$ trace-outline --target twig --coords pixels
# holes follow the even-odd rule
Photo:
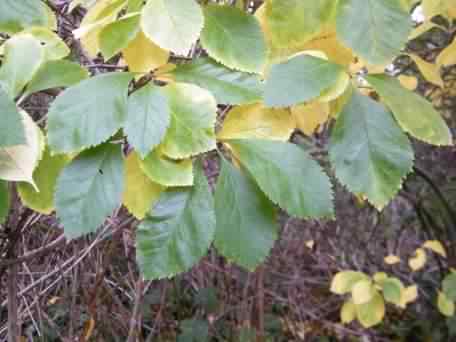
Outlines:
[[[134,308],[132,314],[127,342],[135,342],[137,338],[138,333],[138,329],[140,325],[141,317],[140,319],[141,313],[141,309],[140,311],[143,295],[144,280],[140,276],[136,283]]]

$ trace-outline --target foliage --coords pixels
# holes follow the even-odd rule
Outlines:
[[[323,168],[310,153],[288,141],[294,130],[310,135],[321,125],[331,126],[329,150],[330,167],[338,181],[350,191],[382,211],[394,197],[413,168],[414,154],[410,137],[438,146],[453,145],[453,138],[444,120],[428,101],[407,89],[384,68],[398,56],[407,54],[402,49],[413,34],[409,11],[417,1],[385,0],[265,1],[255,15],[229,4],[190,0],[101,0],[88,3],[88,11],[74,35],[90,58],[101,54],[105,60],[122,60],[115,72],[91,75],[83,66],[68,60],[70,50],[55,33],[55,17],[44,1],[0,2],[0,31],[9,37],[1,46],[0,91],[0,219],[4,219],[9,203],[6,182],[17,182],[22,204],[48,215],[54,208],[68,238],[75,238],[96,231],[122,203],[140,220],[136,237],[138,265],[147,279],[170,277],[188,270],[204,256],[212,243],[224,257],[252,271],[267,257],[278,236],[277,207],[300,219],[334,218],[333,192],[328,167]],[[347,323],[356,317],[366,328],[381,322],[385,313],[385,301],[403,307],[413,299],[413,289],[386,275],[342,272],[336,276],[331,290],[339,294],[352,293],[342,310],[342,320]],[[27,96],[53,88],[65,88],[52,103],[45,122],[35,122],[20,106]],[[414,57],[424,76],[439,86],[439,68],[456,63],[454,41],[438,58],[431,68]],[[217,149],[222,169],[213,196],[205,178],[200,159]],[[456,12],[452,1],[422,1],[427,25],[436,14],[454,20]],[[449,275],[437,300],[445,315],[454,312],[453,275]],[[442,255],[446,252],[434,241],[418,249],[409,263],[413,271],[425,267],[427,249]],[[216,122],[221,113],[228,113],[224,123]],[[196,56],[196,47],[205,50],[204,56]]]

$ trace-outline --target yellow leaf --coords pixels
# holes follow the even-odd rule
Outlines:
[[[384,258],[384,262],[389,265],[392,265],[397,264],[401,262],[401,260],[398,256],[394,255],[388,255],[388,256]]]
[[[437,304],[440,312],[444,315],[448,317],[451,317],[455,315],[455,306],[454,302],[449,299],[445,294],[445,293],[439,291],[439,292],[437,300]]]
[[[356,317],[356,305],[352,302],[354,301],[349,300],[343,304],[340,315],[342,324],[346,324],[351,323]]]
[[[142,31],[140,31],[133,41],[123,50],[123,57],[131,72],[147,73],[161,66],[166,64],[169,58],[169,52],[162,49],[146,37]]]
[[[125,190],[123,196],[123,203],[132,214],[139,219],[144,218],[145,214],[150,210],[152,206],[158,199],[161,193],[164,189],[164,187],[151,181],[142,171],[140,167],[139,158],[136,152],[132,152],[125,160]]]
[[[415,285],[404,288],[401,293],[401,298],[399,306],[404,309],[408,304],[413,302],[417,299],[418,295],[418,289],[416,285]]]
[[[333,293],[342,295],[351,292],[353,287],[356,283],[360,281],[369,279],[365,274],[361,272],[351,271],[342,271],[337,273],[332,280],[331,285],[330,291]]]
[[[305,104],[298,105],[291,108],[291,112],[295,122],[297,128],[307,135],[312,135],[320,125],[324,124],[329,118],[329,114],[330,108],[328,103],[324,103],[315,101]]]
[[[430,30],[435,27],[438,27],[438,25],[429,20],[427,20],[413,30],[412,31],[409,36],[409,40],[415,39],[416,38],[422,34]]]
[[[400,75],[398,78],[399,81],[403,87],[412,91],[416,89],[418,85],[418,81],[416,77],[403,75]]]
[[[444,247],[440,241],[434,240],[428,240],[430,241],[426,241],[423,245],[423,247],[428,249],[440,255],[445,258],[447,257],[447,254]]]
[[[383,298],[377,291],[370,302],[356,306],[357,313],[357,317],[362,326],[366,328],[370,328],[380,323],[383,319],[385,315],[385,303]]]
[[[367,279],[366,280],[362,280],[356,283],[353,287],[351,293],[352,293],[352,297],[354,304],[358,305],[368,303],[366,302],[372,301],[371,300],[375,294],[375,290],[371,281],[371,280]]]
[[[295,122],[287,109],[275,109],[265,108],[262,104],[240,105],[229,111],[221,129],[217,135],[218,139],[224,140],[233,139],[264,139],[284,141],[288,140],[295,127]]]
[[[376,283],[380,283],[388,278],[388,275],[384,272],[378,272],[374,274],[373,278]]]
[[[421,269],[425,266],[427,259],[424,249],[420,248],[419,248],[415,251],[415,255],[411,258],[409,260],[409,266],[413,271],[417,271]]]
[[[440,70],[438,66],[438,65],[430,63],[424,60],[418,56],[416,55],[410,55],[410,56],[417,65],[417,66],[425,79],[430,82],[443,88],[444,84],[440,74]]]
[[[95,325],[95,320],[92,318],[89,319],[89,320],[85,322],[84,327],[84,341],[88,341],[91,338],[94,331]]]
[[[313,249],[315,245],[315,241],[314,240],[310,240],[305,242],[306,247],[310,248],[308,249]]]
[[[437,58],[436,63],[439,67],[442,67],[456,64],[456,38],[455,38],[452,43],[448,46],[439,54]]]

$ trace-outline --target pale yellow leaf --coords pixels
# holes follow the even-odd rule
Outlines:
[[[315,241],[313,240],[308,240],[310,241],[306,241],[305,244],[307,248],[312,249],[313,249],[315,245]]]
[[[388,255],[388,256],[384,258],[384,262],[389,265],[393,265],[397,264],[401,262],[401,260],[398,256],[394,255]]]
[[[372,300],[372,299],[375,294],[375,290],[371,281],[371,280],[367,279],[366,280],[362,280],[354,284],[354,285],[351,292],[353,301],[356,305],[364,304]]]
[[[384,272],[378,272],[374,274],[373,278],[376,283],[380,283],[388,278],[388,275]]]
[[[160,195],[165,188],[158,184],[151,181],[143,172],[140,167],[139,158],[136,152],[132,152],[125,160],[125,189],[123,195],[123,203],[128,210],[136,217],[140,219],[144,218],[145,214],[150,210],[152,206],[158,199]]]
[[[447,257],[447,254],[445,249],[443,245],[440,241],[434,240],[428,240],[430,241],[426,241],[423,245],[423,247],[428,249],[445,258]]]
[[[343,324],[347,324],[352,322],[356,317],[356,306],[351,299],[343,304],[340,314],[341,321]]]
[[[399,81],[403,87],[412,91],[416,89],[418,85],[418,81],[416,77],[403,75],[400,75],[398,78]]]
[[[415,252],[414,256],[409,259],[409,266],[413,271],[417,271],[421,269],[425,266],[427,259],[427,257],[424,249],[420,248],[418,248]]]
[[[330,291],[333,293],[342,295],[351,292],[353,287],[356,283],[360,281],[369,279],[364,273],[355,271],[341,271],[334,276],[332,280],[331,285]]]
[[[297,128],[307,135],[312,135],[320,125],[324,124],[329,118],[330,107],[328,103],[314,101],[309,103],[298,105],[291,108],[291,112]]]
[[[417,300],[418,294],[418,289],[416,285],[415,285],[404,288],[401,293],[401,298],[399,306],[404,309],[408,304],[413,302]]]
[[[418,69],[419,69],[423,76],[427,81],[439,86],[443,88],[444,84],[440,74],[440,69],[438,65],[430,63],[424,60],[420,57],[416,55],[410,55],[410,56],[417,65]]]
[[[169,52],[161,48],[146,37],[141,30],[132,42],[122,51],[125,60],[131,72],[147,73],[166,64],[169,58]]]
[[[437,66],[442,67],[443,67],[456,64],[456,38],[455,38],[452,43],[443,50],[438,56],[436,62]]]
[[[295,122],[287,109],[275,109],[265,108],[262,104],[240,105],[229,111],[221,129],[217,135],[218,139],[224,140],[235,139],[264,139],[284,141],[288,140],[295,127]]]

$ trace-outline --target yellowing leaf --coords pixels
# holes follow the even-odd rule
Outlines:
[[[447,254],[444,247],[440,241],[434,240],[428,240],[430,241],[426,241],[423,245],[423,247],[428,249],[440,255],[441,256],[446,258],[447,256]]]
[[[291,108],[291,112],[295,122],[297,128],[307,135],[312,135],[320,125],[324,124],[328,120],[330,108],[328,103],[314,101],[309,103],[298,105]]]
[[[394,255],[388,255],[388,256],[384,258],[384,262],[389,265],[393,265],[401,262],[401,260],[398,256]]]
[[[400,75],[398,78],[399,81],[403,87],[410,90],[414,90],[416,89],[418,85],[418,81],[416,77],[403,75]]]
[[[415,285],[404,288],[401,293],[401,298],[399,306],[404,309],[408,304],[413,302],[417,299],[418,295],[418,289],[416,285]]]
[[[236,107],[229,112],[223,124],[222,129],[218,132],[217,137],[222,140],[235,139],[265,139],[287,141],[294,129],[295,125],[294,121],[288,110],[284,109],[274,109],[266,108],[261,104],[253,104],[249,105],[244,105]]]
[[[440,70],[438,65],[430,63],[424,60],[418,56],[416,55],[410,55],[410,56],[417,65],[417,66],[425,79],[430,82],[443,88],[444,84],[440,74]]]
[[[334,100],[343,95],[347,88],[349,87],[350,83],[350,76],[346,73],[344,72],[340,74],[340,75],[333,86],[323,92],[322,94],[317,100],[321,102],[329,102]]]
[[[369,278],[365,274],[361,272],[351,271],[341,271],[335,275],[332,281],[330,291],[336,294],[345,294],[351,292],[354,285],[358,282],[363,280],[367,280]]]
[[[455,312],[455,303],[448,298],[445,294],[445,293],[439,291],[438,297],[437,299],[437,303],[439,311],[444,315],[448,317],[450,317],[454,316]]]
[[[357,317],[362,326],[366,328],[369,328],[378,324],[383,320],[385,313],[385,304],[384,300],[380,294],[376,292],[371,301],[364,304],[358,305],[356,307],[357,313]]]
[[[382,282],[388,278],[388,275],[384,272],[376,272],[373,277],[374,281],[378,284]]]
[[[123,51],[123,57],[131,72],[147,73],[167,63],[169,56],[169,52],[161,48],[146,37],[141,30],[137,35]]]
[[[452,43],[445,48],[438,56],[436,62],[436,63],[438,67],[442,67],[456,64],[456,38],[455,38]]]
[[[371,301],[375,294],[375,289],[372,284],[371,280],[367,279],[366,280],[362,280],[356,283],[353,287],[351,293],[352,293],[352,297],[354,304],[358,305],[367,303],[367,302]]]
[[[145,215],[152,207],[157,200],[164,189],[164,187],[151,181],[143,172],[140,167],[140,160],[136,152],[132,152],[125,160],[125,189],[123,195],[123,203],[132,214],[139,219],[143,219]]]
[[[0,149],[0,179],[11,181],[22,181],[27,182],[33,185],[36,191],[39,191],[33,179],[33,172],[41,157],[44,147],[44,139],[41,130],[27,113],[21,112],[23,119],[27,144],[25,145],[19,145]]]
[[[409,266],[413,271],[417,271],[421,269],[425,266],[427,259],[424,249],[420,248],[418,248],[415,252],[415,253],[414,257],[410,258],[409,261]]]
[[[356,317],[356,305],[352,302],[354,301],[349,300],[343,304],[340,315],[341,321],[343,324],[347,324],[352,322]]]

